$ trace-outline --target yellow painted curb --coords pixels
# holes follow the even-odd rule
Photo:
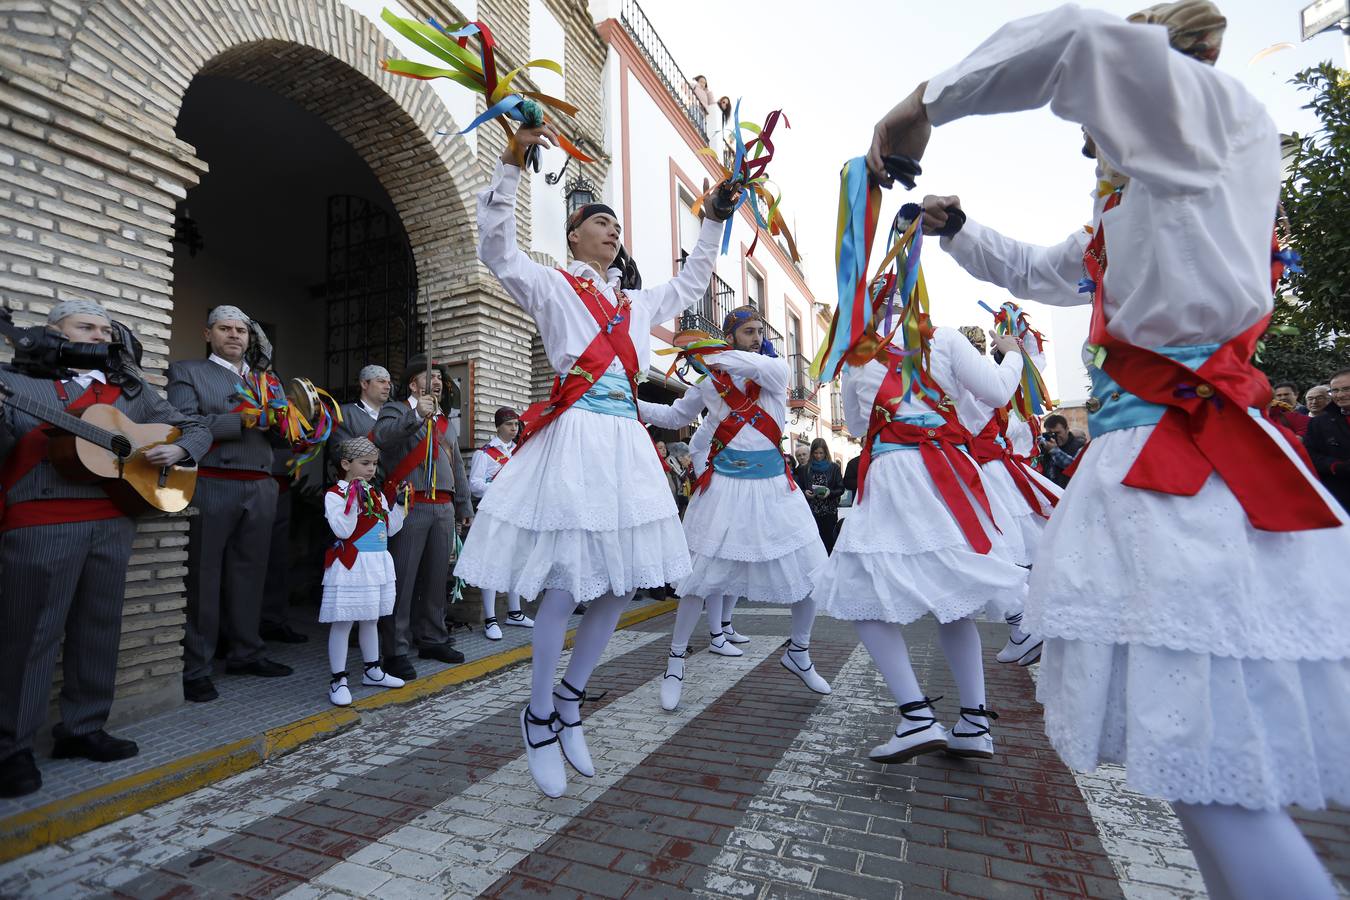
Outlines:
[[[0,820],[0,863],[8,862],[40,848],[79,835],[255,767],[268,759],[291,752],[307,743],[360,725],[360,712],[419,701],[455,685],[493,674],[529,659],[532,651],[528,644],[416,680],[398,691],[386,691],[354,702],[351,706],[326,710],[243,739],[205,750]],[[659,601],[623,613],[617,626],[622,629],[671,611],[677,601]],[[565,645],[570,646],[575,637],[575,628],[567,633]]]

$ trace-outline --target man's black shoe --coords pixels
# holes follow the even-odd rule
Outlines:
[[[262,677],[279,677],[290,676],[294,670],[289,666],[264,658],[241,664],[232,664],[227,666],[227,673],[234,675],[250,675]]]
[[[208,702],[217,699],[219,695],[210,678],[203,675],[203,677],[183,680],[184,699],[191,702]]]
[[[383,669],[387,673],[405,681],[414,680],[417,676],[416,671],[406,655],[385,657]]]
[[[85,735],[74,735],[69,733],[63,724],[59,724],[52,729],[55,741],[51,757],[57,759],[82,758],[100,762],[108,762],[126,759],[138,755],[139,748],[134,741],[114,737],[100,729]]]
[[[449,643],[420,647],[418,654],[420,658],[437,660],[449,664],[456,664],[465,662],[465,657],[463,653],[457,650]]]
[[[265,624],[260,626],[260,637],[265,641],[293,644],[307,643],[309,639],[308,635],[297,631],[287,624]]]
[[[35,792],[42,787],[42,779],[31,750],[26,749],[17,752],[0,761],[0,798],[13,798],[27,795]]]

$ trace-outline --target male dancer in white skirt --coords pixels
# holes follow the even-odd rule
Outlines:
[[[670,406],[638,401],[645,421],[672,430],[689,425],[706,407],[709,412],[689,442],[697,479],[683,522],[694,571],[675,586],[680,597],[661,694],[662,708],[674,711],[681,697],[689,640],[705,605],[712,653],[724,656],[744,655],[722,632],[723,610],[736,599],[791,605],[792,624],[780,663],[812,690],[827,695],[832,689],[811,663],[808,646],[817,606],[811,595],[815,575],[827,559],[808,505],[779,449],[785,419],[789,368],[764,337],[764,323],[757,308],[746,306],[729,311],[722,330],[733,348],[705,356],[709,374]]]
[[[514,204],[521,171],[515,149],[508,145],[489,187],[478,196],[479,254],[510,296],[535,322],[557,379],[549,399],[526,410],[516,451],[483,500],[456,567],[456,575],[481,589],[543,597],[535,617],[531,699],[520,715],[530,773],[546,796],[559,797],[566,789],[563,755],[578,773],[589,778],[595,771],[582,731],[579,707],[586,698],[585,688],[624,607],[637,588],[674,583],[690,573],[689,551],[659,459],[636,409],[636,381],[648,372],[651,325],[672,319],[704,292],[711,278],[725,206],[709,203],[699,240],[677,278],[643,291],[635,267],[620,246],[621,228],[614,211],[600,203],[578,209],[567,221],[567,239],[574,261],[564,270],[536,264],[517,244]],[[561,655],[568,619],[579,601],[592,601],[580,626],[566,674],[555,690],[555,671]],[[520,128],[513,143],[523,151],[531,145],[556,146],[557,131],[547,125]]]
[[[490,440],[473,454],[468,475],[469,483],[476,507],[503,467],[509,461],[516,447],[516,438],[520,425],[519,415],[510,407],[500,407],[494,414],[495,433]],[[481,590],[484,615],[484,636],[493,641],[502,640],[503,634],[496,612],[497,592],[489,590]],[[507,592],[507,625],[532,628],[535,622],[521,610],[521,597],[516,592]]]
[[[1014,561],[1012,550],[994,523],[1010,519],[999,494],[983,490],[976,465],[963,448],[970,436],[960,424],[952,403],[967,392],[992,406],[1003,402],[1009,372],[1021,373],[1021,355],[1014,337],[995,335],[993,344],[1006,354],[1000,368],[992,367],[956,328],[936,328],[932,334],[926,386],[943,399],[935,404],[918,387],[906,398],[899,376],[903,358],[893,344],[866,365],[843,369],[841,397],[850,432],[864,436],[856,499],[819,582],[818,597],[823,613],[853,623],[898,704],[902,720],[891,738],[868,753],[875,762],[894,763],[937,750],[969,758],[993,758],[990,722],[997,714],[987,708],[979,632],[972,617],[986,610],[1003,615],[1022,606],[1028,573]],[[918,685],[901,627],[928,614],[937,618],[939,641],[958,687],[961,711],[950,732],[937,722],[932,699]]]
[[[993,508],[1006,512],[1009,517],[995,520],[1018,564],[1030,569],[1041,547],[1043,531],[1063,490],[1018,459],[1013,450],[1010,435],[1013,423],[1022,422],[1011,410],[1012,399],[1020,383],[1023,369],[1004,366],[1002,352],[994,349],[994,368],[1006,389],[998,392],[1008,399],[998,407],[965,390],[954,398],[961,423],[973,436],[967,448],[980,467],[982,481],[987,491],[999,495],[1001,502]],[[1043,643],[1042,637],[1022,628],[1023,612],[1019,609],[1004,615],[1010,629],[1007,640],[996,656],[998,662],[1028,666],[1040,660]],[[1039,371],[1045,363],[1039,335],[1029,332],[1029,337],[1018,342],[1023,359],[1030,359]],[[982,351],[982,342],[974,346]]]
[[[1350,556],[1350,527],[1299,451],[1259,414],[1269,403],[1270,385],[1249,359],[1271,313],[1271,229],[1281,178],[1279,135],[1261,104],[1238,81],[1203,64],[1216,56],[1225,20],[1209,2],[1185,2],[1146,9],[1132,25],[1105,13],[1068,7],[1008,24],[960,64],[916,89],[877,124],[868,164],[884,183],[882,154],[922,155],[933,127],[967,116],[1043,107],[1083,125],[1103,163],[1120,174],[1117,190],[1107,190],[1090,242],[1076,235],[1051,248],[1021,244],[968,220],[949,248],[968,269],[1018,295],[1053,303],[1092,303],[1092,440],[1043,537],[1055,551],[1038,559],[1027,604],[1026,620],[1046,635],[1039,690],[1049,737],[1070,767],[1089,770],[1102,761],[1123,763],[1132,788],[1173,802],[1212,897],[1331,899],[1336,889],[1284,807],[1350,803],[1350,628],[1345,575],[1331,562]],[[941,226],[944,203],[933,205],[931,226]],[[1083,277],[1081,294],[1055,288]]]

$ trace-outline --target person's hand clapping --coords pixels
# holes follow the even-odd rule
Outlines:
[[[866,163],[874,179],[883,186],[888,188],[892,186],[893,180],[886,170],[882,157],[889,155],[907,156],[917,162],[922,158],[932,131],[922,99],[927,82],[921,84],[908,96],[889,111],[875,126],[873,140],[866,156]]]
[[[507,165],[522,167],[525,155],[531,146],[552,148],[560,145],[560,136],[556,127],[548,123],[544,123],[538,126],[523,126],[516,131],[513,138],[509,140],[501,156],[501,161]]]
[[[1022,353],[1021,347],[1017,338],[1008,334],[1001,334],[989,331],[990,341],[994,349],[1005,355],[1013,353]]]

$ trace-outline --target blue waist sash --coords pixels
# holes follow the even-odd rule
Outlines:
[[[359,552],[381,552],[386,551],[388,542],[385,522],[379,522],[357,540],[354,545]]]
[[[1091,395],[1085,404],[1088,411],[1089,435],[1094,437],[1116,430],[1158,424],[1168,407],[1143,400],[1125,390],[1102,369],[1089,366],[1091,381]],[[1149,348],[1154,352],[1177,361],[1193,370],[1200,368],[1219,347],[1218,342],[1199,345]],[[1254,415],[1260,415],[1258,410],[1249,410]]]
[[[938,413],[926,412],[928,413],[902,414],[895,417],[894,421],[925,428],[936,428],[945,424],[945,420]],[[918,444],[901,444],[885,442],[878,436],[873,443],[871,453],[874,458],[880,454],[898,450],[918,450]]]
[[[714,472],[727,477],[743,479],[766,479],[785,475],[785,462],[781,454],[776,449],[750,450],[738,450],[725,447],[714,459]]]
[[[592,387],[575,402],[574,407],[601,414],[634,419],[638,418],[637,407],[628,378],[625,374],[607,373],[600,377]]]

